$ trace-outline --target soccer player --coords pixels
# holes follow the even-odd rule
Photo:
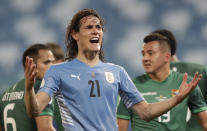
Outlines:
[[[146,74],[141,75],[134,79],[134,82],[137,88],[142,94],[147,102],[151,103],[163,101],[167,99],[173,98],[180,91],[179,86],[182,82],[183,74],[176,72],[171,71],[170,69],[171,49],[169,44],[169,40],[165,37],[157,33],[151,33],[144,38],[144,44],[142,50],[142,61],[144,68]],[[117,115],[118,119],[119,131],[127,131],[128,125],[129,120],[131,120],[131,126],[133,131],[186,131],[186,118],[188,105],[192,112],[197,114],[201,121],[202,125],[206,125],[206,120],[207,112],[206,114],[207,107],[201,92],[197,86],[192,92],[186,99],[176,106],[167,112],[160,116],[149,122],[143,121],[133,110],[127,109],[125,105],[121,102],[118,108]],[[190,81],[190,78],[187,80]]]
[[[177,56],[176,55],[176,47],[177,43],[175,37],[171,31],[166,29],[161,29],[153,31],[154,33],[158,33],[168,38],[169,39],[169,43],[171,47],[171,59],[170,68],[174,71],[180,72],[182,73],[186,72],[190,75],[191,75],[192,77],[195,72],[200,72],[198,73],[202,74],[202,78],[198,85],[199,85],[200,88],[205,100],[206,103],[207,101],[207,67],[204,65],[199,64],[195,63],[185,62],[179,61]],[[192,114],[191,118],[190,119],[187,123],[187,131],[203,131],[203,129],[198,122],[199,121],[201,120],[197,119],[195,114]],[[205,129],[207,129],[207,125],[205,125]]]
[[[52,121],[53,110],[52,109],[52,105],[50,104],[46,107],[42,113],[34,119],[35,118],[29,118],[27,114],[25,105],[24,101],[25,85],[25,79],[22,79],[9,88],[1,95],[0,100],[0,113],[1,119],[0,117],[1,126],[7,131],[36,131],[38,128],[38,131],[54,131],[55,129],[53,128]],[[27,49],[25,51],[22,58],[22,62],[25,70],[25,65],[26,57],[28,56],[34,59],[34,62],[37,66],[36,70],[38,71],[37,74],[37,79],[34,86],[35,93],[39,89],[41,82],[40,82],[43,78],[44,75],[47,70],[51,65],[54,60],[54,57],[52,53],[46,45],[40,44],[36,44],[32,45]]]
[[[80,131],[102,130],[111,131],[117,130],[116,115],[117,96],[119,92],[122,100],[128,108],[132,108],[143,120],[150,120],[157,116],[158,116],[172,108],[179,103],[194,89],[201,78],[201,76],[196,73],[195,77],[188,85],[187,81],[187,75],[184,76],[183,81],[180,87],[180,92],[174,97],[162,102],[152,104],[148,104],[144,99],[135,86],[124,69],[120,66],[104,62],[102,39],[104,27],[103,20],[95,10],[89,9],[83,9],[76,13],[73,17],[68,27],[66,36],[68,53],[68,61],[50,67],[44,78],[40,89],[36,96],[35,95],[33,85],[36,74],[35,69],[36,67],[33,62],[32,58],[27,57],[25,75],[26,79],[25,98],[28,115],[29,114],[34,117],[38,115],[51,99],[55,92],[57,95],[57,101],[61,102],[60,111],[63,125],[65,130]]]

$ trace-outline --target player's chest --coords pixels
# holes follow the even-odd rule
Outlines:
[[[149,87],[145,87],[140,89],[140,91],[144,97],[148,102],[159,102],[170,98],[176,95],[178,92],[179,91],[177,87],[173,88],[172,86],[172,88],[168,87],[155,87],[151,86]]]
[[[75,71],[65,72],[63,76],[62,77],[61,86],[62,90],[67,90],[65,91],[69,92],[74,95],[74,94],[87,95],[91,97],[99,97],[103,95],[101,94],[109,94],[112,92],[116,92],[118,91],[118,87],[119,81],[114,73],[109,71],[96,70],[92,70],[84,71],[84,72],[80,70],[81,71]]]

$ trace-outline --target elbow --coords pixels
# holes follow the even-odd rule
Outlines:
[[[141,119],[147,122],[151,121],[153,119],[149,116],[140,116]]]
[[[139,115],[140,118],[145,121],[148,122],[154,119],[153,115],[154,116],[155,115],[151,114],[151,112],[146,110],[145,112]]]
[[[38,112],[33,112],[28,115],[32,118],[34,118],[40,115],[40,113]]]
[[[40,115],[40,112],[36,111],[27,110],[27,113],[30,118],[34,118]]]

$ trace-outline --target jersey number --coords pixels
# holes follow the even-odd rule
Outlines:
[[[165,123],[170,121],[170,111],[168,111],[168,112],[164,114],[159,117],[158,116],[158,121],[161,122]]]
[[[9,110],[13,110],[15,105],[16,104],[12,103],[7,105],[6,105],[4,109],[4,123],[5,131],[7,131],[7,125],[10,124],[12,125],[13,131],[17,131],[16,127],[16,123],[14,119],[15,118],[9,117],[7,115]]]
[[[96,97],[96,94],[94,92],[95,85],[96,83],[97,90],[97,94],[99,98],[100,96],[100,90],[99,81],[97,80],[94,81],[90,80],[89,79],[88,84],[91,85],[90,97]]]

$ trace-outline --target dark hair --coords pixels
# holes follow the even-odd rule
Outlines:
[[[49,42],[45,44],[49,47],[53,54],[56,60],[64,60],[65,56],[64,58],[64,52],[60,45],[56,43],[52,42]]]
[[[172,32],[166,29],[158,29],[160,30],[156,30],[151,33],[158,33],[168,38],[169,40],[169,44],[171,48],[171,55],[175,55],[176,53],[176,45],[177,43],[175,38]]]
[[[159,34],[160,33],[151,33],[146,36],[145,37],[143,41],[144,43],[148,43],[153,41],[157,41],[161,44],[159,45],[167,45],[168,48],[171,53],[171,49],[170,44],[168,38],[164,36]]]
[[[78,52],[78,47],[77,43],[75,39],[73,39],[72,35],[72,31],[79,32],[80,30],[79,31],[81,24],[81,22],[80,22],[82,18],[89,16],[93,16],[97,17],[100,21],[101,27],[102,25],[102,29],[104,32],[104,21],[102,17],[101,19],[101,17],[96,10],[90,9],[84,9],[82,10],[81,10],[74,15],[70,23],[67,28],[66,35],[66,42],[67,52],[67,56],[66,56],[69,61],[73,59],[77,56]],[[104,61],[104,56],[103,47],[101,44],[101,48],[99,54],[99,59],[102,61]]]
[[[28,56],[32,58],[33,58],[35,64],[36,62],[37,64],[37,60],[39,57],[39,50],[50,50],[48,46],[47,45],[36,43],[38,44],[34,44],[32,45],[24,51],[22,59],[22,63],[25,70],[25,65],[26,57]]]

